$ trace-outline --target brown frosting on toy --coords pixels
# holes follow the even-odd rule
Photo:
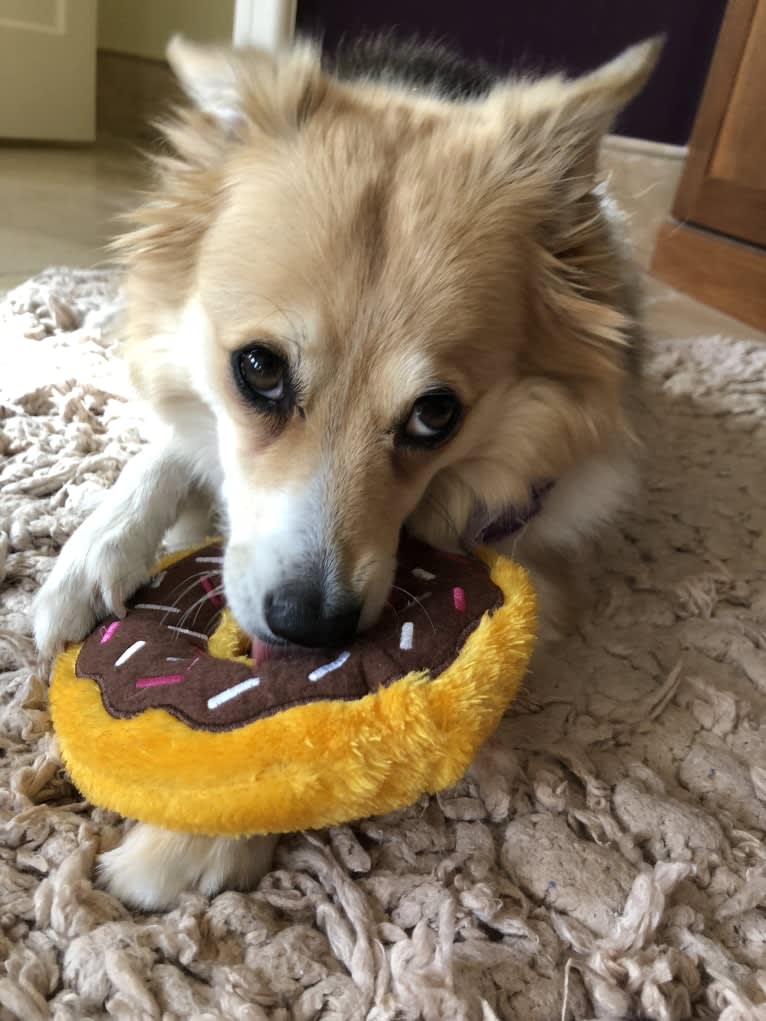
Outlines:
[[[224,598],[215,594],[221,585],[222,545],[215,542],[189,555],[158,574],[132,598],[125,619],[110,618],[86,639],[77,658],[76,675],[98,682],[105,708],[114,717],[131,717],[151,707],[162,707],[196,729],[217,731],[235,728],[293,706],[321,700],[361,698],[413,671],[425,671],[434,678],[457,658],[464,642],[486,612],[499,606],[503,598],[484,564],[477,559],[439,552],[408,538],[401,546],[395,584],[389,603],[376,627],[356,638],[347,650],[297,650],[287,656],[265,660],[256,670],[251,663],[215,657],[207,652],[208,639],[220,622]]]

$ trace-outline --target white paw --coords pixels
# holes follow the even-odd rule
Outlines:
[[[38,594],[33,605],[33,622],[35,641],[43,663],[47,664],[70,642],[80,641],[90,632],[99,619],[109,615],[124,616],[125,601],[150,576],[152,551],[148,551],[144,543],[131,542],[127,535],[95,536],[87,520],[65,545],[49,577]]]
[[[131,829],[118,847],[100,856],[98,866],[101,883],[111,893],[126,904],[145,910],[157,910],[173,907],[182,891],[197,890],[210,897],[226,889],[249,889],[254,887],[271,868],[277,835],[240,839],[183,834],[140,823]]]

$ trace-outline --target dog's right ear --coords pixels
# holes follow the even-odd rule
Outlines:
[[[278,134],[300,125],[318,104],[326,86],[321,70],[319,50],[313,43],[303,42],[277,54],[255,49],[240,49],[195,44],[179,36],[173,36],[167,47],[167,58],[185,92],[198,108],[213,119],[229,134],[238,135],[250,127],[271,134]]]

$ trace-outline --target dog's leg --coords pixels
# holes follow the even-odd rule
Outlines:
[[[203,490],[193,490],[184,502],[177,519],[164,537],[163,546],[171,552],[189,547],[204,542],[217,534],[220,530],[216,522],[213,503],[209,493]]]
[[[146,910],[160,910],[174,905],[182,891],[195,889],[211,897],[224,889],[251,889],[270,870],[277,837],[273,835],[240,839],[182,834],[146,824],[135,824],[118,847],[100,856],[99,867],[101,881],[112,894],[127,904]]]
[[[575,632],[588,601],[570,555],[554,549],[538,550],[531,555],[521,556],[519,561],[529,570],[536,591],[538,611],[538,642],[543,643],[557,641]]]
[[[176,519],[181,502],[188,495],[192,481],[190,469],[173,444],[167,443],[159,447],[148,447],[128,463],[116,483],[93,514],[78,528],[65,545],[49,577],[37,596],[33,609],[35,639],[43,662],[47,665],[65,643],[82,639],[99,619],[110,614],[123,616],[125,600],[147,579],[163,535]]]

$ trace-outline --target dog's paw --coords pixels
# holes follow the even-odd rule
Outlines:
[[[268,836],[240,839],[183,834],[140,823],[131,829],[118,847],[101,855],[98,864],[100,884],[125,904],[144,910],[161,910],[174,906],[183,891],[196,890],[211,897],[227,889],[252,889],[271,868],[277,836]]]
[[[67,643],[80,641],[92,630],[98,620],[110,615],[123,616],[125,612],[125,601],[148,578],[150,569],[145,550],[137,548],[127,540],[123,543],[100,540],[85,531],[73,536],[63,549],[49,577],[39,592],[33,604],[33,631],[41,662],[46,668]]]

